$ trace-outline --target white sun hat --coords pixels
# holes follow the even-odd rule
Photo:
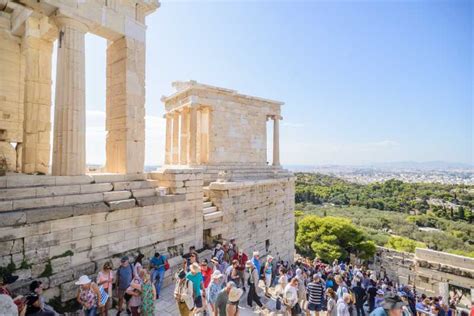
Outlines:
[[[82,275],[77,282],[74,283],[77,285],[83,285],[88,284],[92,282],[90,278],[86,275]]]

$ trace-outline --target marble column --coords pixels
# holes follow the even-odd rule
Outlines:
[[[106,117],[106,172],[132,174],[144,172],[145,148],[145,43],[129,37],[123,37],[107,43],[107,69]]]
[[[87,27],[78,21],[63,17],[57,17],[55,20],[59,30],[57,61],[55,106],[54,125],[53,151],[52,170],[52,175],[80,175],[86,172],[85,154],[85,54],[84,47],[85,43],[84,38],[87,31]]]
[[[188,149],[189,145],[188,141],[189,133],[189,110],[184,108],[181,112],[180,123],[181,127],[180,138],[180,164],[185,166],[188,162]]]
[[[200,159],[201,163],[207,163],[208,161],[209,144],[209,117],[210,111],[208,107],[203,107],[201,110],[201,132],[200,143],[201,141],[200,150]]]
[[[172,114],[173,116],[173,126],[172,147],[172,164],[176,164],[175,165],[179,163],[179,121],[180,115],[177,111]]]
[[[51,105],[51,70],[53,43],[54,38],[45,36],[41,26],[46,24],[48,28],[53,28],[53,25],[44,21],[41,25],[41,20],[30,16],[25,22],[25,31],[22,43],[22,52],[25,64],[24,112],[23,118],[23,144],[17,149],[21,149],[22,161],[19,170],[25,173],[38,173],[45,174],[49,172],[50,159]]]
[[[166,136],[165,143],[165,164],[171,164],[172,154],[172,117],[169,113],[165,115],[166,121],[166,133],[165,138]]]
[[[195,165],[197,162],[196,156],[197,152],[196,148],[197,136],[197,108],[193,105],[190,110],[190,121],[189,128],[190,132],[189,141],[189,153],[188,164]]]
[[[279,145],[279,124],[280,116],[275,115],[277,116],[273,116],[273,122],[274,120],[273,129],[273,166],[280,166]]]

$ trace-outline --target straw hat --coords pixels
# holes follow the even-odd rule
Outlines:
[[[243,290],[239,288],[233,287],[232,287],[229,293],[228,298],[229,302],[230,302],[234,303],[239,301],[243,293]]]
[[[223,275],[219,270],[215,270],[217,271],[214,271],[211,277],[213,279],[218,279],[224,276]]]
[[[247,269],[248,268],[254,267],[254,265],[252,261],[250,260],[248,260],[245,265],[246,265]]]
[[[254,251],[253,254],[254,258],[256,256],[259,256],[259,251]]]
[[[214,257],[211,259],[211,263],[212,262],[216,264],[220,263],[219,262],[217,257]]]
[[[196,263],[193,263],[190,267],[191,272],[196,273],[200,272],[200,268],[199,264],[195,262]]]
[[[77,285],[83,285],[88,284],[92,282],[90,278],[86,275],[82,275],[77,282],[74,283]]]

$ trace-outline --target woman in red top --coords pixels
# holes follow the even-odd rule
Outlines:
[[[204,259],[201,263],[201,273],[203,277],[203,279],[204,287],[207,288],[210,283],[211,280],[211,276],[213,272],[211,268],[209,268],[207,259]]]

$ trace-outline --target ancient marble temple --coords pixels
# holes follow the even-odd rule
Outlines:
[[[159,2],[150,0],[0,0],[0,156],[5,158],[0,165],[0,172],[8,168],[6,176],[0,176],[0,267],[7,267],[21,278],[13,286],[21,289],[33,279],[40,278],[46,287],[46,298],[58,297],[63,303],[73,298],[76,292],[75,279],[82,274],[94,275],[106,260],[111,260],[116,268],[121,255],[143,253],[148,257],[157,250],[167,254],[172,268],[167,273],[165,282],[169,283],[172,274],[182,262],[181,256],[191,245],[203,250],[217,240],[235,239],[247,253],[258,249],[263,256],[271,254],[278,259],[291,260],[294,252],[294,177],[280,166],[279,139],[279,125],[282,103],[192,81],[174,83],[176,93],[163,98],[166,121],[165,161],[161,169],[148,173],[144,173],[145,121],[145,53],[146,31],[145,18],[159,7]],[[89,32],[107,39],[106,164],[102,173],[86,173],[85,146],[85,68],[84,35]],[[56,94],[50,95],[53,41],[57,41]],[[271,131],[273,153],[267,157],[267,130]],[[53,96],[55,107],[51,109]]]

